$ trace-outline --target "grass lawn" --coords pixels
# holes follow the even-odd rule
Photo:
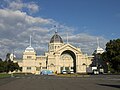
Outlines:
[[[91,75],[85,75],[87,74],[83,75],[85,74],[81,75],[83,74],[59,74],[55,76],[67,77],[89,77]]]
[[[13,77],[20,77],[29,75],[33,75],[30,73],[16,73],[10,74],[4,73],[0,73],[0,78]]]
[[[10,77],[11,75],[12,74],[0,73],[0,78]]]

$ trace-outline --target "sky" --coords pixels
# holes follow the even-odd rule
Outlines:
[[[68,39],[69,43],[77,47],[80,47],[83,53],[92,54],[93,52],[97,47],[97,43],[96,38],[99,38],[100,47],[104,49],[107,42],[114,39],[120,38],[120,0],[0,0],[0,57],[3,58],[5,57],[6,53],[11,53],[14,51],[17,57],[22,57],[22,54],[25,49],[29,46],[29,40],[30,34],[32,37],[32,46],[36,51],[38,55],[44,54],[48,49],[48,42],[49,44],[51,38],[56,30],[57,28],[58,33],[62,38],[65,44],[67,42],[66,38],[68,33]],[[53,26],[57,26],[56,28]]]

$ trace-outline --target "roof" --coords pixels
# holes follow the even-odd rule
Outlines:
[[[104,49],[103,49],[99,47],[98,47],[96,51],[96,53],[98,53],[102,54],[104,51]]]
[[[63,41],[61,37],[56,33],[58,32],[55,32],[55,33],[52,38],[51,37],[50,43],[63,43]]]
[[[30,46],[26,48],[25,51],[26,52],[35,52],[34,48]]]

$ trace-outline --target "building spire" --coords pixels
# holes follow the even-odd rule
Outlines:
[[[67,34],[67,45],[68,43],[68,32]]]
[[[97,36],[97,41],[98,49],[100,47],[99,44],[99,38]]]
[[[58,26],[54,25],[55,33],[59,32],[57,31],[57,27]]]
[[[30,48],[31,46],[31,34],[30,36]]]

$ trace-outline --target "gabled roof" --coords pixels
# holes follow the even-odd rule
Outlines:
[[[79,49],[75,47],[70,44],[66,44],[64,45],[58,49],[57,50],[56,52],[58,52],[62,50],[66,50],[64,49],[68,50],[72,49],[80,53],[81,53],[81,50],[77,50]]]

